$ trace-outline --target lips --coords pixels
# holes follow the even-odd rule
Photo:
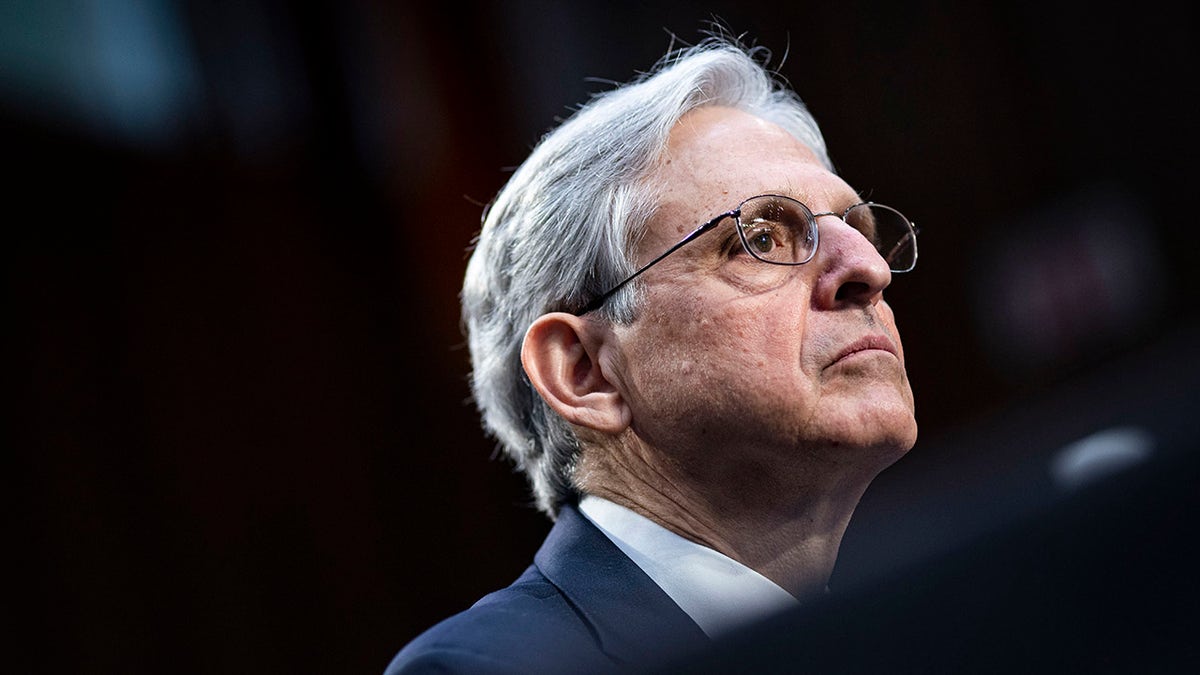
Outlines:
[[[855,341],[840,352],[833,362],[836,363],[846,358],[862,352],[873,351],[883,351],[898,357],[897,349],[892,341],[886,335],[867,335]]]

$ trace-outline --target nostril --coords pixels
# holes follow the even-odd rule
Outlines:
[[[856,298],[871,296],[871,288],[867,283],[856,281],[849,281],[841,284],[836,293],[834,298],[838,301],[843,301]]]

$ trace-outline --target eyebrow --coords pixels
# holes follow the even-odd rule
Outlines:
[[[799,201],[811,210],[815,210],[811,203],[811,194],[807,193],[803,193],[798,189],[791,187],[777,187],[775,188],[767,188],[757,194],[764,195],[778,195],[788,197]],[[854,197],[857,201],[846,202],[843,208],[847,208],[852,205],[869,201],[866,195],[861,191],[850,188]],[[837,201],[841,201],[841,197],[837,197]]]

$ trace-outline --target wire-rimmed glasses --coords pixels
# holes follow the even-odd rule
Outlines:
[[[581,316],[598,308],[628,283],[668,256],[729,218],[733,220],[743,249],[759,261],[775,265],[799,265],[809,262],[816,254],[819,238],[818,216],[837,216],[869,240],[894,273],[910,272],[915,266],[917,257],[916,228],[910,220],[894,208],[873,202],[863,202],[850,206],[841,213],[831,212],[814,213],[802,202],[783,195],[767,194],[748,198],[732,210],[720,214],[701,225],[678,242],[625,279],[591,301],[574,314]]]

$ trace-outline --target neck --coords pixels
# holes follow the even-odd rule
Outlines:
[[[766,576],[801,600],[823,594],[833,570],[843,535],[860,497],[878,471],[865,471],[821,460],[822,453],[798,453],[791,466],[745,466],[744,454],[737,467],[709,467],[712,480],[703,472],[681,470],[682,465],[697,466],[691,463],[666,461],[655,451],[627,444],[619,449],[584,453],[577,478],[584,491],[622,505],[649,518],[681,536],[718,551]]]

